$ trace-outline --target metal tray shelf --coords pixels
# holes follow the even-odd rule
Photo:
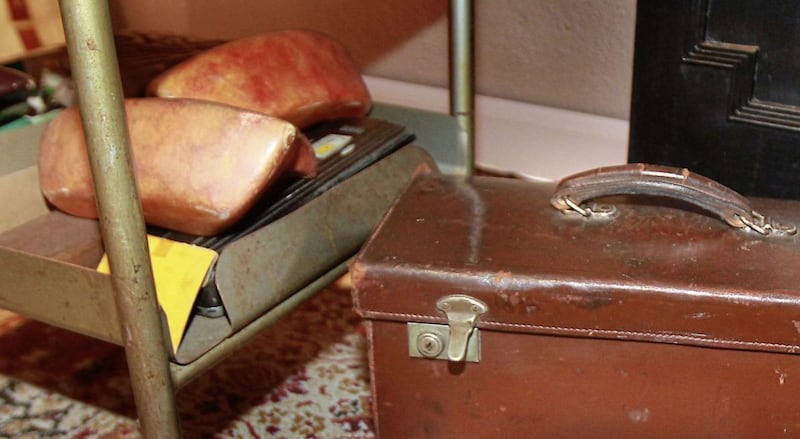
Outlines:
[[[145,227],[132,174],[119,73],[107,2],[60,1],[72,73],[77,85],[101,220],[74,224],[82,233],[66,233],[73,241],[54,241],[43,249],[27,249],[23,239],[0,241],[0,286],[0,307],[61,327],[124,346],[142,432],[145,437],[180,438],[174,397],[178,388],[244,344],[249,339],[346,271],[348,258],[356,252],[394,198],[420,167],[436,168],[429,154],[419,147],[409,145],[349,179],[303,207],[248,237],[253,242],[242,244],[242,252],[262,251],[255,257],[279,258],[272,243],[288,232],[317,227],[334,227],[341,238],[320,248],[305,247],[297,251],[324,253],[312,271],[275,280],[286,283],[291,292],[255,319],[235,331],[231,329],[209,349],[188,364],[179,364],[169,355],[162,318],[158,307],[145,235]],[[470,174],[472,159],[472,90],[471,1],[453,0],[451,10],[453,28],[451,101],[452,113],[457,123],[458,160],[465,159],[464,174]],[[23,151],[21,159],[11,153],[0,168],[0,196],[9,195],[12,199],[4,208],[14,212],[9,219],[0,215],[0,233],[18,226],[39,234],[61,220],[40,201],[28,210],[15,207],[16,186],[35,173],[35,160],[29,150],[39,143],[34,127],[28,135],[29,144],[13,142]],[[108,254],[113,273],[110,277],[81,264],[81,258],[99,248]],[[254,279],[239,279],[241,285]],[[26,188],[28,194],[38,186]],[[356,215],[364,220],[351,221]]]

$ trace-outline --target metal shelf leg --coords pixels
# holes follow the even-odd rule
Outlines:
[[[450,112],[455,118],[461,129],[460,147],[463,148],[466,160],[466,176],[472,175],[475,163],[474,152],[475,148],[474,119],[474,38],[474,6],[472,0],[450,0]]]
[[[146,438],[180,438],[175,401],[175,392],[170,372],[169,359],[156,297],[141,208],[133,174],[121,83],[107,1],[61,0],[60,4],[72,72],[76,83],[100,218],[100,228],[111,268],[115,297],[141,431]]]

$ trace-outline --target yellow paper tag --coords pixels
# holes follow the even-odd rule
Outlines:
[[[196,297],[211,266],[217,257],[217,253],[209,249],[154,236],[148,235],[148,242],[158,302],[166,315],[173,350],[177,351],[183,336]],[[104,273],[110,273],[107,255],[104,255],[99,264],[97,270]]]

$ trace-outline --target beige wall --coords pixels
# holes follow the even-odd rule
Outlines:
[[[629,114],[635,10],[635,0],[476,0],[476,74],[478,93],[625,119]],[[447,83],[447,0],[141,0],[135,1],[111,0],[116,27],[144,31],[166,32],[208,38],[234,38],[279,28],[310,28],[328,33],[346,45],[366,74],[444,87]]]

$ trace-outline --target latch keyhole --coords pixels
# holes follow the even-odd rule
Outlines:
[[[437,334],[429,332],[425,332],[420,334],[417,338],[417,348],[421,355],[427,358],[436,358],[444,351],[445,345],[444,340]]]

